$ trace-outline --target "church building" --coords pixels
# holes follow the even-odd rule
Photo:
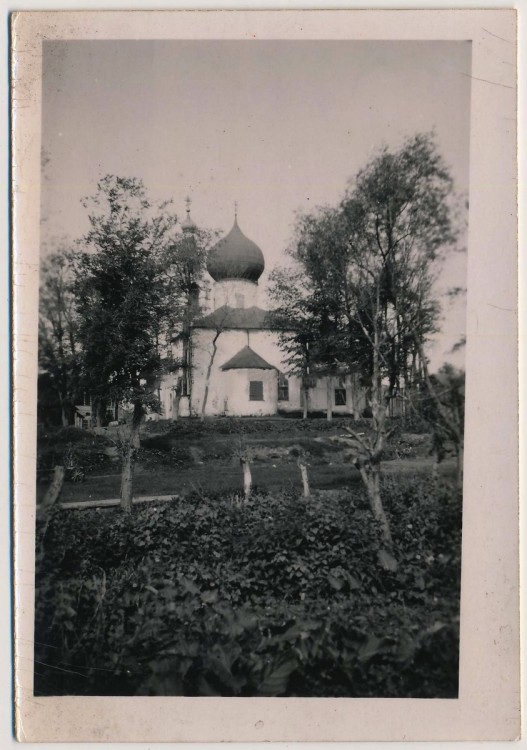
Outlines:
[[[261,249],[240,230],[236,211],[231,231],[209,251],[206,267],[212,288],[209,301],[201,305],[204,314],[193,321],[189,334],[185,337],[178,335],[171,342],[171,359],[175,362],[186,361],[186,366],[173,368],[163,376],[160,385],[160,395],[163,411],[161,418],[172,419],[182,416],[267,416],[285,412],[302,412],[304,393],[301,377],[288,372],[284,352],[280,349],[278,334],[273,328],[268,311],[262,305],[259,282],[265,268],[265,260]],[[332,409],[335,414],[358,414],[360,398],[353,385],[353,376],[332,377],[329,389],[327,377],[311,378],[308,399],[308,411],[326,411],[328,398],[332,399]],[[187,217],[182,223],[183,232],[192,234],[197,228],[190,216],[190,208],[187,202]]]

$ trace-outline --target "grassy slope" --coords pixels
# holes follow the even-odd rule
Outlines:
[[[300,447],[307,451],[310,482],[313,489],[329,489],[356,485],[360,480],[357,470],[352,466],[343,446],[331,441],[344,434],[344,420],[335,420],[330,425],[324,420],[312,420],[307,423],[297,420],[211,420],[206,422],[148,423],[142,437],[142,448],[136,468],[134,483],[134,495],[156,495],[219,492],[239,492],[242,485],[242,474],[237,455],[241,439],[253,455],[252,466],[253,482],[255,486],[272,490],[301,488],[300,474],[294,457],[287,454],[291,448]],[[65,502],[114,498],[119,496],[120,482],[119,465],[106,464],[106,468],[87,473],[85,482],[80,484],[66,482],[61,499]],[[431,463],[426,442],[411,451],[411,456],[385,462],[385,471],[398,473],[413,471],[424,474],[428,472]],[[453,469],[448,461],[443,466],[443,472],[450,473]],[[361,431],[368,432],[368,423],[357,426]],[[37,489],[40,497],[45,490],[45,484]],[[84,442],[88,444],[92,437],[86,432]],[[83,433],[75,437],[82,445]]]

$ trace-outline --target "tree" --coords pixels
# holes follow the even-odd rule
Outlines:
[[[279,345],[285,355],[285,359],[289,372],[301,378],[303,399],[303,420],[308,418],[310,379],[314,370],[314,362],[317,339],[317,328],[311,305],[311,294],[308,286],[309,282],[299,269],[276,268],[270,274],[269,296],[274,306],[270,318],[274,329],[278,331]]]
[[[437,328],[439,305],[433,293],[439,259],[456,238],[453,216],[453,187],[451,178],[430,134],[418,134],[405,142],[400,150],[393,153],[384,147],[349,185],[343,200],[336,209],[327,208],[299,219],[293,255],[309,282],[313,303],[318,309],[319,339],[327,341],[326,363],[343,360],[348,368],[357,368],[365,386],[372,417],[371,435],[362,435],[348,427],[355,454],[355,461],[368,492],[373,513],[379,523],[387,546],[392,544],[390,525],[381,498],[381,462],[387,438],[387,411],[390,400],[401,388],[410,386],[416,361],[421,357],[427,339]]]
[[[159,337],[167,318],[167,302],[160,258],[173,238],[172,233],[177,218],[167,211],[168,203],[155,204],[148,201],[142,181],[108,175],[99,183],[96,195],[83,203],[89,210],[90,230],[83,239],[85,250],[80,253],[76,267],[75,291],[79,325],[79,339],[82,345],[82,383],[99,405],[111,399],[130,408],[131,414],[130,430],[123,442],[123,458],[121,488],[121,505],[126,511],[131,512],[134,457],[139,443],[139,431],[146,412],[159,410],[156,383],[161,371]]]
[[[39,304],[39,319],[38,338],[39,368],[57,399],[60,409],[62,426],[69,425],[75,395],[78,389],[79,362],[78,335],[78,324],[73,291],[73,256],[70,250],[60,245],[57,250],[46,256],[41,265],[41,274]]]
[[[449,364],[444,364],[436,374],[429,375],[426,359],[423,352],[424,386],[418,402],[418,411],[429,423],[432,429],[434,458],[434,471],[438,470],[437,465],[445,458],[449,445],[453,448],[456,458],[456,477],[458,490],[462,490],[463,468],[464,439],[465,385],[465,373]]]
[[[212,314],[213,319],[213,323],[211,344],[211,348],[207,350],[209,358],[205,375],[204,389],[200,417],[203,422],[205,418],[210,386],[211,375],[217,352],[219,338],[227,326],[229,313],[229,309],[225,307],[217,310]]]
[[[169,340],[168,345],[176,336],[182,341],[182,354],[178,361],[171,363],[172,367],[181,371],[174,390],[176,419],[178,415],[179,403],[182,396],[191,397],[192,387],[192,360],[191,337],[192,323],[201,313],[200,294],[203,290],[203,280],[207,255],[212,243],[216,238],[216,232],[192,227],[179,234],[170,242],[162,253],[161,262],[165,270],[166,291],[168,306],[165,334]]]

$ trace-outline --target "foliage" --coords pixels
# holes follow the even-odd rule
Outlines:
[[[39,471],[49,472],[56,465],[64,465],[69,458],[86,472],[94,472],[98,470],[107,469],[111,461],[107,450],[113,446],[113,442],[104,436],[96,435],[72,426],[56,429],[39,430],[37,448],[37,463]]]
[[[464,443],[465,387],[465,372],[445,363],[436,374],[430,376],[425,362],[424,371],[424,388],[413,398],[415,410],[427,421],[430,426],[433,438],[433,449],[438,463],[444,459],[450,447],[452,446],[457,458],[458,468],[458,485],[461,489],[463,467],[462,462]]]
[[[351,423],[352,419],[346,416],[335,418],[334,422],[330,423],[324,418],[311,418],[307,421],[295,420],[284,418],[269,419],[261,418],[247,418],[225,417],[202,421],[194,420],[183,420],[179,422],[166,421],[146,422],[145,427],[145,433],[159,432],[168,433],[178,436],[200,437],[208,435],[238,435],[241,431],[245,434],[281,434],[292,437],[296,432],[305,433],[334,432],[339,430],[343,425]],[[367,428],[370,424],[369,420],[353,420],[353,424],[361,428]]]
[[[163,332],[167,340],[167,346],[170,350],[172,340],[177,336],[181,341],[180,357],[177,361],[170,355],[167,365],[173,371],[179,371],[181,375],[181,391],[188,395],[192,389],[190,335],[192,323],[201,314],[200,293],[204,291],[204,274],[207,254],[216,236],[212,231],[195,227],[190,231],[184,231],[174,236],[161,253],[160,261],[162,266],[167,304],[166,318]]]
[[[39,300],[38,352],[39,364],[39,401],[46,400],[46,390],[51,390],[60,408],[62,425],[68,424],[79,383],[78,317],[76,313],[73,292],[73,255],[67,247],[61,245],[47,255],[41,265]],[[49,412],[51,404],[47,404]]]
[[[446,488],[412,478],[387,480],[384,488],[393,522],[394,548],[400,563],[395,570],[382,546],[363,491],[299,498],[296,494],[260,495],[244,506],[228,498],[181,498],[157,507],[144,506],[130,516],[113,511],[53,511],[36,563],[36,694],[63,694],[271,696],[454,697],[457,691],[461,511],[460,498]]]
[[[123,440],[121,500],[124,510],[131,510],[134,455],[140,427],[146,411],[160,409],[155,381],[161,373],[159,342],[167,312],[165,285],[160,258],[171,238],[177,218],[167,212],[167,203],[154,205],[148,200],[142,181],[108,175],[99,183],[97,195],[84,203],[90,211],[89,217],[91,228],[83,241],[87,249],[79,255],[76,271],[75,289],[77,310],[79,317],[79,337],[82,347],[82,384],[93,398],[98,411],[110,399],[120,404],[130,404],[133,408],[128,439]]]
[[[80,322],[79,336],[82,346],[83,385],[94,398],[139,404],[155,410],[157,403],[152,386],[159,369],[159,355],[157,343],[165,313],[162,272],[159,257],[169,240],[177,218],[166,212],[166,204],[154,205],[148,200],[142,183],[134,179],[107,176],[99,183],[97,194],[90,200],[86,200],[91,228],[83,240],[86,250],[78,255],[74,290]]]
[[[277,330],[280,348],[284,354],[288,372],[304,378],[304,396],[305,400],[304,417],[307,418],[308,376],[314,372],[319,359],[318,350],[320,335],[312,291],[309,287],[309,280],[301,270],[275,268],[271,271],[269,293],[274,308],[270,314],[273,327]]]
[[[380,466],[386,446],[387,432],[386,419],[387,405],[400,389],[414,384],[424,364],[424,345],[430,334],[436,331],[440,308],[434,292],[437,263],[456,239],[452,180],[431,135],[420,134],[409,138],[396,153],[383,148],[350,183],[340,206],[323,208],[298,218],[295,241],[290,252],[305,281],[305,303],[316,324],[318,345],[313,354],[322,370],[331,373],[340,369],[359,374],[367,395],[367,414],[371,414],[373,430],[371,435],[362,437],[349,426],[350,440],[356,455],[355,462],[370,496],[372,512],[380,523],[385,543],[391,544],[390,523],[383,506],[380,490]],[[280,287],[274,290],[280,297]]]

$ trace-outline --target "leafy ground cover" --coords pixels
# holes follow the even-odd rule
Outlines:
[[[53,510],[45,534],[37,534],[35,686],[36,694],[125,695],[318,696],[447,698],[457,696],[461,512],[461,499],[449,487],[411,476],[385,478],[386,505],[392,522],[395,545],[392,556],[380,547],[379,535],[362,489],[319,494],[305,500],[294,491],[257,495],[245,506],[229,495],[189,496],[155,507],[137,507],[131,517],[116,510]]]

